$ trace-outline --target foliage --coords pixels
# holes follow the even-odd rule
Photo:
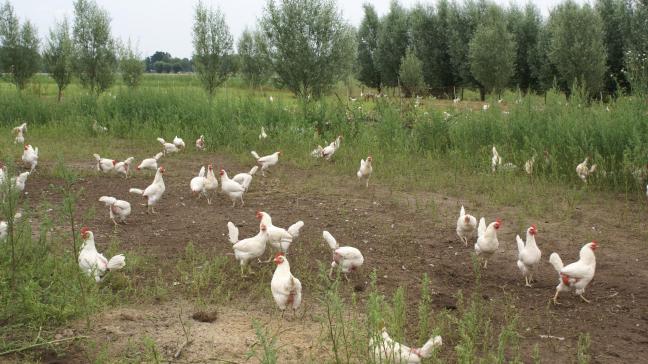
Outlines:
[[[242,34],[238,44],[238,54],[240,58],[240,71],[243,77],[251,87],[257,87],[267,82],[271,74],[271,67],[270,62],[264,51],[265,47],[265,40],[260,32],[245,30]]]
[[[537,7],[529,2],[522,11],[514,5],[510,7],[507,13],[508,27],[509,32],[513,35],[513,40],[516,44],[515,71],[512,80],[512,84],[515,85],[525,92],[529,90],[539,90],[539,82],[538,78],[533,72],[531,64],[535,55],[532,55],[536,49],[539,35],[542,25],[542,19]]]
[[[213,96],[216,90],[227,78],[231,72],[227,58],[232,51],[233,39],[225,20],[224,15],[220,9],[215,10],[207,8],[201,1],[196,8],[194,19],[193,34],[194,56],[194,66],[199,78],[210,97]]]
[[[24,89],[31,77],[38,71],[40,62],[39,45],[39,40],[36,28],[28,20],[20,26],[19,20],[11,4],[7,1],[0,9],[0,65],[3,72],[9,75],[10,82],[14,83],[19,90]]]
[[[378,63],[383,85],[394,87],[398,85],[398,80],[401,61],[405,55],[409,45],[409,16],[407,10],[402,7],[397,1],[392,1],[390,7],[390,11],[381,21],[381,30],[379,34],[378,49]]]
[[[146,72],[168,73],[189,72],[193,71],[192,61],[187,58],[182,58],[172,57],[169,53],[161,51],[157,51],[152,55],[144,59]]]
[[[415,54],[413,50],[409,49],[408,50],[401,63],[399,75],[400,83],[406,97],[410,97],[424,90],[424,83],[422,63]]]
[[[318,98],[331,89],[336,81],[344,79],[350,73],[355,55],[355,35],[351,26],[344,21],[333,0],[281,0],[279,5],[273,0],[269,0],[260,24],[267,41],[266,52],[275,71],[284,86],[300,98],[313,97]]]
[[[605,76],[604,86],[607,91],[611,93],[615,93],[619,87],[623,91],[629,90],[629,85],[623,72],[625,52],[629,45],[630,38],[632,33],[631,25],[630,13],[627,2],[616,0],[597,0],[595,6],[596,11],[601,19],[603,28],[604,43],[607,55],[606,61],[607,69]]]
[[[145,69],[145,65],[136,49],[134,49],[129,38],[127,45],[120,47],[120,52],[119,66],[124,84],[131,88],[135,88],[140,84],[143,73]]]
[[[367,3],[363,5],[364,11],[364,17],[360,25],[358,32],[357,46],[359,70],[358,75],[358,80],[368,87],[377,88],[380,92],[381,86],[381,76],[377,61],[378,53],[378,41],[380,33],[380,21],[374,8],[371,4]]]
[[[49,36],[43,55],[48,73],[56,82],[58,89],[58,93],[57,100],[61,100],[63,90],[70,84],[73,70],[73,65],[72,42],[70,37],[68,20],[64,17],[63,21],[56,23],[53,29],[50,29]]]

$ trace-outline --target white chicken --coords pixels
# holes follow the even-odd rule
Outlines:
[[[165,168],[161,165],[157,170],[154,180],[145,190],[135,188],[131,188],[128,192],[140,195],[146,200],[147,213],[156,213],[154,206],[159,202],[163,195],[165,191],[165,184],[163,178],[163,173],[165,172]]]
[[[536,225],[532,225],[527,229],[526,242],[521,239],[519,235],[516,235],[516,239],[518,250],[518,256],[517,265],[525,279],[525,285],[528,287],[532,287],[530,283],[533,282],[533,275],[541,259],[541,252],[536,243],[535,236],[537,233],[537,229]]]
[[[0,241],[4,241],[8,234],[8,232],[9,222],[7,221],[0,221]],[[21,212],[16,212],[14,216],[13,224],[14,222],[14,224],[18,222],[22,216]]]
[[[120,222],[126,224],[126,218],[130,215],[131,211],[131,206],[128,201],[120,200],[114,197],[110,196],[101,196],[99,199],[100,202],[104,202],[107,207],[109,207],[109,217],[116,226],[118,223],[116,219],[118,217]]]
[[[25,188],[25,184],[28,177],[30,176],[31,172],[27,171],[26,171],[11,179],[11,183],[15,185],[16,189],[20,192],[23,192]]]
[[[323,149],[321,145],[319,145],[312,151],[311,151],[310,155],[315,158],[321,158],[323,157],[322,153]]]
[[[98,154],[93,154],[93,155],[96,161],[96,167],[97,171],[100,171],[106,173],[113,171],[117,163],[117,161],[112,159],[107,158],[103,158]]]
[[[596,171],[597,165],[595,164],[592,165],[591,168],[588,168],[589,157],[586,157],[584,161],[582,163],[578,164],[576,168],[576,172],[578,176],[583,182],[587,184],[589,175],[590,175]]]
[[[97,120],[94,120],[92,127],[95,132],[100,133],[104,133],[108,131],[108,128],[104,126],[98,124]]]
[[[238,199],[241,203],[241,206],[244,206],[243,196],[245,189],[242,185],[230,179],[227,174],[225,170],[221,169],[220,171],[221,181],[221,191],[225,194],[231,199],[233,203],[232,207],[236,207],[236,202]]]
[[[86,227],[81,228],[81,235],[84,240],[79,255],[78,260],[81,270],[89,276],[94,276],[96,283],[100,282],[106,271],[110,271],[122,269],[125,265],[125,257],[122,253],[117,255],[108,260],[101,254],[96,249],[93,232]]]
[[[162,146],[163,148],[163,154],[165,155],[175,153],[179,151],[178,147],[175,144],[166,142],[164,139],[159,137],[157,140]]]
[[[200,136],[195,142],[195,146],[197,150],[204,150],[206,146],[205,142],[204,135],[200,135]]]
[[[261,224],[259,232],[256,236],[247,239],[239,240],[239,229],[231,222],[227,222],[229,241],[234,245],[232,246],[236,259],[240,261],[241,276],[245,277],[245,268],[247,267],[250,273],[252,272],[249,266],[249,262],[254,259],[257,259],[262,256],[265,250],[268,239],[268,234],[265,225]]]
[[[265,172],[272,166],[276,165],[279,160],[279,156],[281,155],[281,151],[276,152],[272,154],[260,157],[256,151],[251,151],[251,154],[255,157],[256,161],[261,167],[262,176],[265,177]]]
[[[323,231],[323,237],[331,249],[332,251],[333,259],[329,273],[329,278],[332,278],[333,269],[338,267],[344,275],[347,281],[349,280],[348,273],[355,271],[364,264],[364,258],[359,249],[353,247],[347,246],[340,247],[335,238],[327,231]]]
[[[382,328],[381,337],[370,338],[369,344],[370,348],[373,352],[375,362],[383,364],[420,364],[424,358],[430,357],[434,349],[438,348],[442,346],[442,340],[441,336],[435,336],[431,338],[420,348],[411,348],[394,341],[388,334],[385,328]]]
[[[244,187],[246,193],[252,181],[254,175],[257,171],[259,166],[255,166],[251,168],[251,170],[247,173],[240,173],[236,175],[232,178],[232,180],[240,184]]]
[[[343,136],[339,135],[332,143],[322,149],[321,153],[322,157],[326,159],[326,160],[330,160],[340,147]]]
[[[278,307],[282,312],[282,318],[286,308],[292,308],[294,313],[297,310],[301,303],[302,299],[302,286],[300,280],[294,277],[290,270],[289,262],[283,253],[277,253],[274,259],[274,263],[277,265],[271,281],[271,291],[274,299]]]
[[[482,107],[482,111],[488,111],[490,107],[490,105],[488,104],[483,104]]]
[[[497,231],[501,225],[501,220],[498,219],[486,226],[485,219],[482,217],[479,222],[478,231],[478,238],[474,248],[477,255],[481,255],[485,260],[483,268],[487,267],[488,260],[497,250],[499,246],[499,242],[497,236]]]
[[[457,221],[456,231],[461,240],[465,243],[466,247],[468,244],[468,239],[472,238],[473,235],[477,227],[477,221],[475,217],[469,214],[466,214],[464,206],[462,204],[459,217]]]
[[[38,147],[34,148],[29,144],[24,146],[24,151],[22,157],[22,161],[25,167],[30,169],[30,172],[33,172],[37,165],[38,161],[39,155],[38,156],[39,151]]]
[[[524,165],[524,169],[525,171],[528,175],[532,175],[533,174],[533,170],[536,157],[536,155],[533,155],[531,159],[527,160]]]
[[[162,152],[156,154],[153,158],[149,158],[142,160],[138,166],[135,168],[139,171],[140,170],[152,170],[156,171],[158,168],[158,161],[162,158],[163,154]]]
[[[258,138],[260,139],[258,140],[262,140],[267,138],[268,137],[263,126],[261,128],[261,133],[260,133]]]
[[[586,288],[593,278],[596,270],[596,260],[594,252],[598,246],[596,240],[584,245],[579,252],[579,260],[564,267],[561,257],[555,252],[551,254],[549,260],[553,267],[559,274],[559,284],[556,288],[556,292],[553,298],[554,304],[560,304],[557,300],[560,292],[567,291],[574,289],[576,294],[580,296],[585,302],[590,303],[583,295]]]
[[[174,138],[173,143],[178,149],[184,149],[185,147],[185,143],[182,138],[181,138],[176,135]]]
[[[26,134],[27,128],[27,123],[22,123],[22,124],[18,126],[13,128],[13,132],[18,133]]]
[[[200,199],[201,195],[206,197],[207,192],[205,188],[206,177],[205,176],[206,171],[204,166],[202,166],[197,176],[192,178],[190,182],[190,188],[194,197]]]
[[[494,173],[501,164],[502,162],[501,158],[498,153],[495,146],[493,146],[492,149],[491,168],[492,172]]]
[[[362,178],[366,179],[366,186],[368,189],[369,180],[371,175],[373,171],[372,162],[372,156],[368,156],[366,160],[362,159],[361,159],[360,163],[360,167],[357,173],[357,176],[359,180],[364,179]]]
[[[134,157],[130,157],[125,160],[120,162],[118,162],[114,165],[114,169],[117,174],[123,175],[126,179],[129,178],[130,174],[130,167],[134,159]]]
[[[287,254],[291,244],[299,237],[300,230],[304,225],[303,221],[299,221],[290,226],[287,230],[273,225],[271,216],[267,212],[257,211],[256,216],[260,223],[266,226],[270,245],[275,249],[273,250]]]
[[[208,204],[211,204],[211,199],[217,192],[218,185],[218,181],[214,174],[213,167],[210,163],[207,169],[207,175],[205,179],[204,186]]]
[[[14,140],[14,144],[23,144],[25,140],[23,133],[21,129],[17,129],[16,136]]]

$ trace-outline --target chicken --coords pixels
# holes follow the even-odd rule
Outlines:
[[[267,212],[258,211],[256,214],[256,218],[260,220],[260,224],[264,224],[267,228],[270,245],[277,251],[287,254],[290,246],[299,235],[300,231],[304,224],[303,221],[299,221],[290,226],[287,230],[273,225],[271,216]]]
[[[289,262],[283,253],[277,253],[274,259],[274,263],[277,265],[271,281],[271,289],[273,297],[278,307],[282,312],[282,318],[286,308],[292,308],[294,313],[300,305],[302,300],[302,288],[300,280],[294,277],[291,272]]]
[[[593,241],[584,245],[579,252],[579,260],[564,267],[561,257],[555,252],[551,254],[549,260],[553,267],[559,274],[559,284],[556,288],[556,292],[553,298],[554,304],[560,304],[557,300],[560,292],[567,291],[574,289],[576,294],[580,296],[585,302],[590,303],[583,295],[585,289],[594,277],[596,266],[596,260],[594,252],[598,247],[597,241]]]
[[[326,160],[330,160],[335,153],[340,147],[341,142],[344,136],[340,135],[332,142],[332,143],[327,146],[323,148],[321,153],[322,157],[326,159]]]
[[[22,123],[22,124],[18,126],[13,128],[13,132],[18,133],[26,134],[27,128],[27,123]]]
[[[311,151],[310,155],[315,158],[321,158],[323,157],[322,153],[323,149],[321,145],[319,145],[312,151]]]
[[[479,222],[478,231],[478,238],[474,248],[477,255],[481,255],[485,258],[484,267],[486,269],[488,260],[497,250],[499,246],[499,242],[497,236],[497,231],[501,225],[501,220],[498,219],[486,226],[485,219],[482,217]]]
[[[146,201],[147,213],[156,213],[154,207],[159,201],[162,197],[165,191],[165,184],[163,178],[163,173],[165,172],[165,168],[161,165],[157,170],[154,180],[145,190],[135,188],[131,188],[129,192],[143,196]]]
[[[256,151],[251,151],[251,154],[255,157],[256,161],[261,167],[262,176],[265,177],[265,171],[271,167],[277,164],[279,160],[279,156],[281,155],[281,151],[279,151],[269,155],[261,157],[258,155]]]
[[[537,229],[536,225],[532,225],[527,229],[526,242],[522,241],[519,235],[516,235],[516,239],[518,250],[518,256],[517,265],[525,279],[525,285],[530,288],[533,280],[533,275],[541,259],[541,252],[536,243],[535,236],[537,233]]]
[[[207,170],[207,175],[205,179],[204,186],[205,191],[208,203],[211,204],[211,199],[217,192],[218,185],[218,181],[214,174],[213,167],[210,163]]]
[[[260,224],[260,231],[256,236],[242,240],[238,240],[239,234],[238,228],[231,222],[227,222],[229,241],[233,244],[232,248],[233,248],[236,259],[239,260],[241,269],[241,276],[245,277],[245,268],[247,267],[251,274],[251,269],[249,266],[249,262],[254,259],[257,259],[262,256],[265,251],[268,238],[268,233],[264,224]]]
[[[197,150],[204,150],[206,146],[205,142],[204,135],[200,135],[200,137],[196,140],[195,145]]]
[[[524,165],[524,169],[525,171],[528,175],[532,175],[533,174],[533,170],[536,157],[536,155],[533,155],[531,159],[527,160]]]
[[[461,240],[465,243],[465,247],[468,245],[468,241],[473,235],[477,227],[477,221],[475,217],[469,214],[466,214],[464,206],[462,204],[459,217],[457,221],[456,231]]]
[[[178,147],[174,144],[172,143],[168,143],[162,138],[157,138],[157,140],[163,147],[163,154],[165,155],[174,153],[179,151]]]
[[[14,144],[23,144],[25,140],[23,133],[21,129],[17,129],[17,132],[16,136],[14,140]]]
[[[185,143],[181,137],[180,139],[177,135],[174,137],[173,144],[179,149],[184,149],[185,147]]]
[[[595,164],[590,167],[592,168],[588,168],[589,157],[586,157],[584,161],[582,163],[578,164],[576,168],[576,172],[579,177],[583,182],[587,184],[589,175],[590,175],[594,172],[595,172],[597,165]]]
[[[155,172],[158,168],[158,162],[163,155],[163,153],[161,152],[156,154],[153,158],[149,158],[142,160],[142,161],[136,168],[138,171],[143,169],[150,170],[155,170]]]
[[[98,253],[95,244],[93,232],[86,227],[81,228],[81,235],[84,240],[79,255],[78,260],[81,270],[89,276],[94,276],[96,282],[99,283],[106,272],[121,269],[125,266],[125,256],[122,254],[117,255],[108,260],[102,254]]]
[[[361,159],[360,163],[360,167],[357,173],[357,176],[360,180],[364,178],[366,179],[366,187],[368,187],[369,180],[371,175],[373,171],[372,164],[372,156],[368,156],[366,160],[362,159]]]
[[[121,162],[117,162],[114,166],[114,168],[115,172],[119,174],[124,176],[125,178],[129,178],[130,170],[130,166],[134,159],[134,157],[130,157],[125,160]]]
[[[232,178],[232,180],[240,184],[244,187],[246,193],[252,181],[253,177],[253,175],[257,172],[258,168],[258,166],[254,166],[248,173],[240,173],[236,175]]]
[[[24,151],[22,157],[22,161],[25,167],[30,169],[30,172],[33,172],[37,165],[39,156],[38,155],[39,152],[38,147],[34,148],[29,144],[24,146]]]
[[[221,181],[221,191],[225,194],[231,199],[233,203],[233,207],[235,207],[237,199],[241,201],[241,206],[244,206],[243,196],[245,189],[242,185],[230,179],[227,174],[225,170],[221,169],[220,171]]]
[[[114,170],[117,163],[117,161],[112,159],[104,158],[103,158],[98,154],[93,154],[93,155],[96,160],[96,167],[97,171],[100,171],[106,173],[110,172]]]
[[[340,247],[335,238],[327,231],[323,231],[323,237],[331,249],[332,250],[333,258],[329,272],[329,278],[332,278],[332,273],[334,268],[338,267],[344,275],[347,281],[349,280],[348,273],[357,270],[364,262],[364,258],[359,249],[353,247],[347,246]]]
[[[261,128],[261,133],[259,135],[259,140],[262,140],[267,138],[268,137],[263,126]]]
[[[420,364],[424,358],[430,357],[434,349],[442,346],[442,340],[441,336],[435,336],[431,338],[420,348],[411,348],[394,341],[388,334],[385,328],[382,328],[381,338],[375,337],[370,338],[369,346],[373,353],[375,362],[383,364]]]
[[[115,225],[119,224],[116,220],[118,217],[120,222],[126,224],[126,218],[130,215],[131,211],[131,206],[128,201],[120,200],[114,197],[108,196],[103,196],[99,198],[99,202],[104,202],[107,207],[109,207],[109,216]]]
[[[487,111],[490,107],[490,105],[488,104],[483,104],[482,107],[482,111]]]
[[[193,195],[199,199],[203,196],[207,197],[207,192],[205,188],[205,184],[206,180],[205,173],[206,171],[204,166],[202,166],[197,176],[192,178],[190,182],[190,188]]]
[[[11,179],[11,183],[15,185],[16,189],[20,192],[23,192],[25,188],[25,184],[28,176],[29,177],[31,173],[32,172],[26,171]]]
[[[8,234],[9,222],[7,221],[0,221],[0,241],[4,241]],[[14,224],[18,222],[22,216],[22,212],[16,212],[14,216],[13,222]]]
[[[93,125],[92,127],[95,132],[100,133],[104,133],[108,131],[109,130],[105,127],[98,124],[97,120],[94,120]]]
[[[493,173],[497,171],[497,169],[502,163],[501,157],[499,155],[497,151],[495,146],[493,146],[492,149],[491,168],[491,169]]]
[[[453,99],[453,104],[458,104],[461,100],[461,98],[459,97],[457,97]]]

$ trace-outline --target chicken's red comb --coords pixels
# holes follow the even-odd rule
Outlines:
[[[275,258],[278,258],[280,256],[285,256],[285,253],[283,252],[278,252],[275,254]]]
[[[499,218],[496,218],[496,222],[501,224],[502,222],[503,221]]]
[[[532,224],[531,227],[535,230],[537,230],[537,228],[536,224]]]
[[[88,227],[82,227],[80,231],[81,234],[85,234],[86,232],[90,231]]]

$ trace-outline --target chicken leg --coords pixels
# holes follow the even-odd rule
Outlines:
[[[582,295],[584,294],[581,294],[579,295],[582,300],[587,303],[591,303],[591,301],[587,299]]]
[[[556,292],[552,300],[555,306],[556,305],[560,305],[562,303],[559,303],[557,299],[558,299],[558,296],[560,291],[558,290],[556,290]]]

